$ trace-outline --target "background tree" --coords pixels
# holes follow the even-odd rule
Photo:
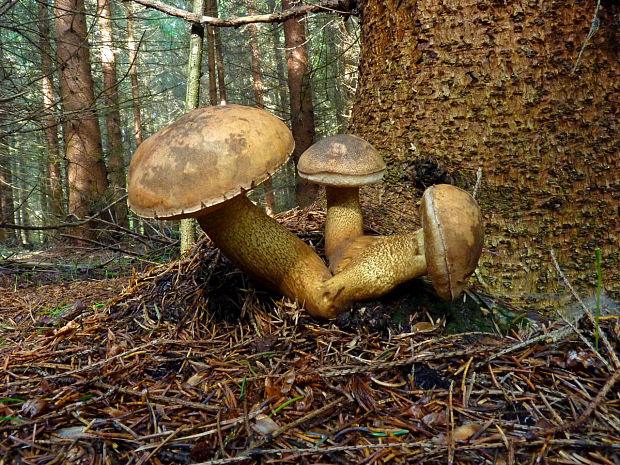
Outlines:
[[[534,294],[557,291],[558,282],[549,251],[554,250],[563,269],[579,285],[595,284],[594,249],[602,249],[604,283],[611,292],[620,290],[620,271],[618,241],[620,226],[620,148],[618,30],[609,1],[601,4],[599,29],[589,41],[576,72],[572,73],[579,51],[590,28],[596,1],[514,3],[510,2],[470,1],[449,4],[433,1],[367,0],[359,4],[362,19],[361,30],[360,82],[350,130],[373,142],[388,160],[390,173],[385,187],[374,189],[376,202],[383,195],[381,204],[411,205],[410,209],[389,210],[384,220],[409,225],[414,221],[403,216],[413,209],[416,198],[398,187],[413,182],[419,187],[448,178],[471,190],[479,167],[483,174],[479,200],[485,216],[486,246],[479,268],[485,282],[496,292],[536,299]]]
[[[103,155],[100,130],[96,110],[87,36],[87,28],[83,0],[56,0],[54,10],[57,39],[57,52],[60,71],[60,90],[62,101],[68,180],[69,199],[68,212],[81,220],[96,212],[107,187],[107,175]],[[75,229],[75,236],[86,239],[93,237],[93,230],[91,224],[87,223]]]
[[[113,30],[113,24],[111,18],[110,0],[97,0],[97,10],[99,30],[101,37],[101,43],[100,48],[103,79],[103,91],[105,98],[105,122],[107,141],[107,156],[110,186],[113,200],[125,194],[125,163],[123,151],[120,117],[117,74],[116,69],[116,57],[114,49]],[[114,221],[121,226],[128,226],[128,211],[126,202],[119,202],[114,205],[113,210]]]
[[[133,115],[133,131],[136,147],[141,144],[143,137],[142,132],[141,111],[139,85],[137,66],[138,57],[136,41],[134,33],[133,3],[129,2],[123,2],[126,10],[126,23],[129,69],[129,73],[131,80],[132,103]]]
[[[188,58],[185,110],[188,112],[199,107],[199,103],[201,66],[203,53],[204,27],[198,23],[193,23],[191,26],[189,60]],[[185,252],[191,249],[195,243],[196,227],[196,220],[189,218],[181,220],[181,251]],[[194,0],[193,5],[193,12],[201,14],[205,11],[205,0]]]
[[[290,102],[290,114],[292,131],[295,141],[295,148],[293,156],[296,163],[303,152],[314,142],[315,134],[314,111],[312,96],[312,89],[310,81],[310,73],[308,53],[306,47],[306,35],[305,24],[302,19],[294,17],[284,21],[284,31]],[[296,185],[297,199],[300,205],[307,206],[315,199],[318,189],[317,185],[297,178]],[[282,0],[282,9],[286,10],[301,3],[297,0]]]
[[[62,158],[60,153],[58,127],[55,112],[56,99],[54,90],[55,60],[52,54],[50,30],[50,17],[48,5],[42,2],[38,4],[39,10],[38,23],[40,38],[41,70],[42,76],[41,81],[42,103],[43,107],[42,124],[47,144],[48,188],[48,203],[52,216],[58,219],[64,216],[65,206],[63,190],[63,177]]]
[[[254,90],[255,104],[258,108],[264,109],[264,86],[261,71],[261,63],[258,38],[258,27],[254,24],[250,24],[248,28],[250,36],[251,66],[251,70]],[[274,201],[273,185],[271,177],[263,183],[265,204],[266,213],[271,216],[274,212]],[[249,17],[256,14],[255,0],[247,0],[247,10]]]

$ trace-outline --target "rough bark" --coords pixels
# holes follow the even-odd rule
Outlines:
[[[301,154],[314,142],[315,132],[314,113],[310,80],[310,72],[306,41],[305,23],[298,18],[291,18],[284,21],[284,30],[288,76],[288,81],[290,100],[291,124],[293,134],[295,141],[295,149],[293,156],[296,164]],[[305,181],[297,175],[296,180],[296,192],[298,203],[302,206],[307,206],[315,200],[318,190],[317,185]],[[300,2],[296,0],[282,0],[282,9],[286,10],[298,6]]]
[[[250,24],[248,28],[250,36],[251,64],[251,70],[255,100],[255,103],[258,108],[264,108],[264,86],[261,73],[261,63],[258,39],[258,29],[256,24]],[[274,196],[272,179],[269,179],[263,183],[265,195],[265,207],[266,213],[271,217],[274,213]],[[248,15],[252,16],[256,14],[255,0],[247,0],[247,5]]]
[[[101,39],[101,54],[105,100],[107,108],[105,118],[108,154],[107,158],[110,183],[113,198],[117,198],[125,194],[125,165],[123,154],[118,92],[118,83],[116,69],[116,59],[113,42],[110,0],[97,0],[97,9]],[[128,211],[126,202],[119,202],[112,208],[115,221],[120,225],[126,227],[128,223]]]
[[[143,140],[140,99],[137,60],[137,46],[134,33],[133,14],[133,7],[131,2],[122,2],[126,8],[127,24],[127,41],[129,60],[129,72],[131,80],[132,98],[133,115],[134,135],[136,146],[139,146]]]
[[[42,120],[48,152],[47,161],[48,180],[47,185],[47,201],[53,217],[58,219],[64,216],[64,209],[62,163],[60,152],[58,136],[58,126],[54,111],[55,101],[53,84],[54,62],[51,51],[49,18],[49,9],[46,3],[40,1],[38,14],[39,42],[41,57],[41,71],[42,75],[41,84],[43,105]]]
[[[198,23],[191,24],[190,45],[187,73],[187,81],[185,107],[186,112],[198,108],[200,91],[200,81],[204,35],[204,27]],[[187,252],[194,246],[196,233],[196,220],[189,218],[181,220],[180,225],[180,230],[181,252]],[[205,0],[193,0],[193,9],[195,13],[202,13],[205,9]]]
[[[67,162],[69,201],[69,213],[80,218],[87,217],[96,211],[107,187],[107,175],[103,155],[100,130],[96,113],[84,8],[83,0],[56,0],[54,10],[57,39],[57,51],[61,85],[60,87],[65,131],[65,150]],[[92,237],[94,233],[90,222],[76,228],[75,235],[84,238]]]
[[[477,168],[484,170],[479,199],[486,221],[486,249],[479,264],[482,276],[493,291],[510,295],[556,292],[559,282],[548,251],[553,248],[565,273],[578,287],[595,284],[594,248],[602,249],[604,283],[609,291],[620,291],[620,271],[618,241],[620,226],[620,121],[618,117],[620,97],[619,31],[609,10],[602,8],[599,28],[586,49],[575,76],[570,73],[589,30],[596,2],[583,0],[563,2],[534,1],[530,2],[478,0],[367,0],[360,3],[362,23],[360,77],[351,130],[378,146],[388,161],[390,173],[383,202],[392,199],[390,180],[422,181],[413,169],[420,160],[434,160],[459,184],[472,188]]]

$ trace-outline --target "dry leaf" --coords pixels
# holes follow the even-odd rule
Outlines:
[[[197,373],[196,373],[189,378],[186,382],[187,385],[191,387],[195,387],[202,383],[204,380],[208,375],[209,374],[205,371],[201,371]]]
[[[252,426],[255,431],[260,434],[264,436],[265,435],[271,434],[279,428],[279,426],[273,419],[268,416],[264,414],[258,414],[255,418]]]
[[[478,424],[474,423],[470,424],[461,425],[455,428],[453,434],[453,439],[460,441],[465,441],[469,439],[476,433],[480,430],[482,426]]]
[[[28,399],[22,406],[21,409],[21,413],[26,416],[30,418],[35,418],[43,413],[48,410],[49,406],[48,402],[45,400],[40,398]]]
[[[426,425],[430,426],[441,425],[446,425],[447,421],[446,411],[436,411],[430,413],[426,415],[421,419]]]

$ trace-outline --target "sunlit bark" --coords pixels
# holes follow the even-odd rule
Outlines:
[[[118,92],[118,83],[116,69],[116,57],[114,51],[110,5],[110,0],[97,0],[99,28],[101,36],[101,54],[106,110],[105,121],[107,133],[108,157],[108,168],[113,198],[117,198],[125,193],[125,165],[123,155],[122,138],[120,124],[120,118]],[[122,226],[128,226],[128,212],[126,202],[119,202],[114,207],[113,211],[115,221]]]
[[[96,212],[101,205],[101,201],[107,187],[107,176],[101,142],[101,135],[96,112],[87,36],[87,30],[83,0],[56,0],[54,10],[57,39],[57,51],[61,85],[60,87],[65,131],[65,150],[67,162],[69,199],[69,213],[80,219],[87,217]],[[82,238],[91,238],[94,232],[90,223],[75,228],[75,235]]]

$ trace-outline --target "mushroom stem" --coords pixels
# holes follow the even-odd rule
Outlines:
[[[244,195],[240,195],[223,203],[220,208],[210,211],[198,217],[199,225],[228,259],[254,279],[294,300],[297,299],[313,316],[321,318],[334,318],[339,313],[329,298],[325,299],[319,289],[323,282],[330,278],[331,274],[321,259],[312,248],[275,220],[267,215]]]
[[[427,271],[424,249],[424,240],[423,229],[412,233],[366,239],[370,236],[364,236],[358,240],[354,239],[349,250],[352,255],[340,258],[340,271],[322,285],[324,300],[333,302],[334,308],[343,308],[355,301],[371,299],[382,296],[403,282],[425,275]],[[360,242],[360,247],[355,247],[355,242]]]
[[[359,199],[359,187],[336,187],[326,186],[327,212],[325,227],[325,251],[327,259],[331,266],[335,255],[339,248],[346,242],[363,234],[363,221]]]

